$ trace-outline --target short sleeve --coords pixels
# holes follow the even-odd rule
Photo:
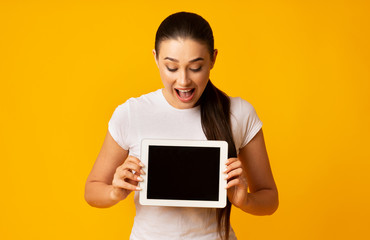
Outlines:
[[[128,151],[129,147],[126,140],[127,138],[130,121],[129,103],[125,102],[117,107],[113,113],[108,123],[108,129],[110,133],[113,138],[117,143],[120,146],[124,149]]]
[[[262,123],[258,116],[256,111],[254,107],[250,103],[245,100],[241,98],[237,97],[238,98],[232,98],[231,106],[231,110],[232,118],[234,118],[235,124],[235,128],[233,125],[233,132],[234,138],[236,142],[237,148],[239,144],[239,149],[240,149],[247,145],[259,131],[262,127]]]

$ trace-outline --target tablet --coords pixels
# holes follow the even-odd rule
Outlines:
[[[140,192],[139,199],[140,204],[145,205],[188,207],[199,207],[222,208],[226,206],[227,190],[225,189],[227,182],[225,179],[226,175],[223,171],[225,170],[228,153],[228,145],[226,141],[204,141],[182,140],[171,140],[145,139],[142,141],[141,154],[141,160],[144,165],[143,169],[146,174],[142,175],[143,181],[139,184],[142,189]]]

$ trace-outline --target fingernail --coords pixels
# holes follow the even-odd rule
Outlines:
[[[224,172],[227,172],[227,168],[226,169],[225,167]]]
[[[141,162],[138,164],[142,167],[144,167],[144,164]]]
[[[145,172],[142,170],[140,170],[141,175],[145,175]]]
[[[224,179],[225,180],[227,180],[228,176],[228,175],[227,173]]]
[[[143,181],[143,178],[142,178],[138,176],[137,179],[137,180],[142,181]]]
[[[137,188],[135,189],[139,191],[143,189],[139,187],[138,187],[135,187]]]

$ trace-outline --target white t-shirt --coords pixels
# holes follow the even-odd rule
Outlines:
[[[109,131],[114,140],[124,149],[129,151],[129,154],[140,159],[141,147],[141,140],[145,138],[170,139],[199,140],[207,140],[201,125],[200,110],[199,106],[189,109],[178,109],[169,104],[164,97],[161,89],[156,91],[149,93],[137,98],[131,98],[116,108],[108,124]],[[148,206],[144,206],[139,203],[139,193],[135,192],[134,200],[136,208],[136,214],[130,238],[132,240],[176,240],[183,239],[202,240],[219,239],[217,231],[216,209],[208,208],[203,208]],[[258,117],[252,105],[246,101],[238,97],[230,97],[230,103],[231,121],[233,136],[237,151],[248,143],[262,127],[262,123]],[[236,239],[234,232],[231,228],[230,235],[230,240]]]

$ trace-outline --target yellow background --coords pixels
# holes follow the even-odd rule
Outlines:
[[[369,239],[370,190],[370,152],[370,5],[368,1],[353,0],[333,1],[176,1],[10,1],[1,0],[0,5],[0,105],[1,113],[0,136],[1,156],[0,185],[0,239],[128,239],[134,216],[133,196],[109,209],[92,208],[84,200],[84,184],[102,144],[110,117],[116,107],[130,97],[136,97],[162,87],[152,54],[155,32],[161,21],[171,13],[183,10],[199,13],[209,21],[214,31],[215,45],[219,50],[217,64],[210,74],[214,84],[232,96],[241,96],[254,106],[262,121],[269,155],[280,196],[280,207],[274,215],[263,217],[252,216],[235,209],[232,213],[232,225],[240,239]]]

